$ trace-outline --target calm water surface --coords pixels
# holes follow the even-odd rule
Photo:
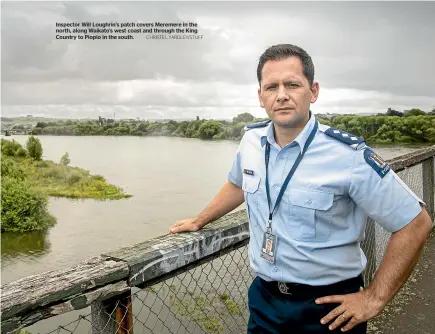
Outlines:
[[[90,199],[78,200],[50,198],[49,210],[57,219],[57,225],[45,232],[17,233],[1,233],[2,284],[30,275],[50,270],[66,268],[86,259],[117,248],[134,244],[166,233],[169,226],[177,220],[194,216],[210,202],[225,181],[239,142],[227,141],[203,141],[195,139],[160,137],[94,137],[40,136],[44,151],[43,158],[57,162],[66,151],[70,154],[71,165],[87,169],[93,174],[103,175],[108,182],[121,187],[134,197],[122,200],[100,201]],[[385,160],[421,148],[417,146],[399,146],[375,147]],[[28,136],[11,136],[12,138],[24,145]]]

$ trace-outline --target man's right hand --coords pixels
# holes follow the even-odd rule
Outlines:
[[[197,231],[202,228],[201,227],[198,222],[197,217],[193,218],[189,218],[184,220],[178,221],[169,228],[169,233],[190,232]]]
[[[185,219],[178,221],[169,228],[169,233],[190,232],[198,231],[210,222],[211,222],[235,209],[244,202],[244,193],[242,189],[228,181],[227,181],[213,200],[197,217]]]

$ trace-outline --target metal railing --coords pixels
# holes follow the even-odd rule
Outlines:
[[[208,225],[203,230],[196,232],[161,236],[131,247],[125,248],[84,261],[71,268],[31,276],[1,286],[2,301],[1,305],[2,333],[89,333],[96,334],[131,333],[244,333],[249,315],[247,304],[247,291],[254,277],[250,270],[248,257],[249,227],[245,211],[241,210],[227,215]],[[427,204],[427,208],[433,220],[435,211],[434,192],[434,167],[435,145],[388,161],[391,167],[408,186]],[[365,273],[366,284],[370,283],[384,253],[390,234],[369,219],[366,230],[366,237],[361,246],[367,257],[368,263]]]

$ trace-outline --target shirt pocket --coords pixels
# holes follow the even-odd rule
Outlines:
[[[328,239],[330,234],[330,224],[332,220],[332,215],[331,210],[333,203],[334,197],[333,193],[310,189],[290,189],[289,196],[289,235],[296,240],[307,241],[324,241]]]
[[[243,174],[242,190],[244,191],[245,202],[246,202],[247,213],[250,223],[254,226],[258,226],[257,211],[258,213],[258,191],[261,179],[258,175],[253,175]]]

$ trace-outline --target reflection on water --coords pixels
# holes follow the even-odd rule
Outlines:
[[[25,261],[32,261],[36,258],[40,257],[50,251],[50,243],[47,237],[49,231],[45,230],[46,231],[36,231],[20,233],[18,232],[13,232],[1,233],[1,244],[2,260],[7,260],[2,262],[2,266],[11,258],[19,259]]]

